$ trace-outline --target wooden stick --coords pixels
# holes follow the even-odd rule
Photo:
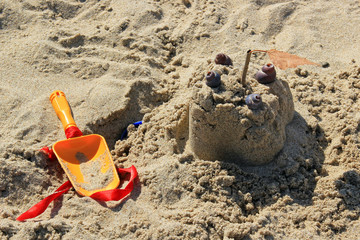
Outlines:
[[[243,69],[242,78],[241,82],[244,87],[245,87],[246,83],[246,77],[248,69],[249,64],[252,51],[250,50],[247,51],[247,52],[245,64]]]
[[[251,50],[251,53],[256,52],[262,52],[267,53],[269,51],[265,50]]]

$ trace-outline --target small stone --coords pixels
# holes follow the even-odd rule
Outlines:
[[[247,203],[245,207],[247,211],[252,211],[254,209],[254,205],[252,203],[248,203],[248,205]]]
[[[180,77],[179,73],[174,73],[170,76],[174,79],[179,79]]]
[[[295,71],[295,73],[299,76],[303,77],[307,77],[309,74],[307,70],[304,70],[300,68],[297,68]]]
[[[331,65],[327,62],[322,62],[321,65],[323,68],[327,68]]]
[[[182,2],[187,8],[191,7],[191,3],[190,0],[182,0]]]

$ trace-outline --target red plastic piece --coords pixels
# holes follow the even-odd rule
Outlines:
[[[72,127],[68,127],[65,131],[65,134],[68,139],[70,138],[82,136],[83,134],[79,128],[75,126],[70,126]]]
[[[119,174],[130,173],[130,179],[124,189],[115,189],[97,192],[91,195],[90,197],[98,201],[119,201],[123,199],[132,192],[132,191],[134,187],[134,180],[137,178],[138,174],[136,169],[133,165],[129,168],[124,169],[118,168],[117,167],[117,171]]]
[[[52,149],[50,149],[46,146],[47,147],[43,147],[43,148],[39,150],[42,152],[46,155],[47,155],[49,159],[53,161],[57,160],[57,158],[55,154]]]
[[[130,173],[130,179],[124,189],[115,189],[98,192],[91,195],[90,197],[98,201],[118,201],[122,200],[129,195],[132,191],[134,187],[134,182],[138,175],[136,168],[133,165],[129,168],[121,169],[123,168],[117,168],[117,171],[119,174]],[[62,185],[52,194],[33,206],[27,211],[19,216],[16,220],[21,221],[32,218],[36,217],[44,212],[50,203],[68,191],[72,186],[69,180]]]
[[[44,212],[50,203],[59,197],[63,194],[67,192],[72,186],[70,182],[71,181],[67,181],[56,190],[55,193],[52,194],[47,197],[36,204],[27,211],[19,216],[16,220],[21,221],[23,221],[30,218],[33,218],[39,215]]]

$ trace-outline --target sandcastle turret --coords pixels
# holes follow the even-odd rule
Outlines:
[[[294,105],[290,88],[286,82],[277,78],[272,82],[263,84],[254,81],[251,86],[244,87],[239,83],[237,78],[226,67],[220,66],[214,66],[213,70],[221,76],[221,84],[216,87],[210,87],[204,82],[196,87],[195,86],[189,111],[189,144],[192,151],[200,158],[207,160],[212,160],[229,161],[249,165],[262,165],[270,162],[274,157],[283,147],[286,140],[285,127],[292,120],[294,112]]]

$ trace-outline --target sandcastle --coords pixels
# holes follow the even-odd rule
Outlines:
[[[292,120],[294,112],[294,105],[291,92],[287,82],[277,78],[274,82],[266,84],[261,84],[252,78],[250,86],[244,87],[239,83],[237,74],[232,69],[225,66],[216,65],[211,68],[221,75],[221,86],[214,88],[207,86],[203,80],[201,84],[195,85],[189,110],[189,144],[192,151],[200,158],[206,160],[212,160],[229,161],[247,165],[261,165],[271,162],[275,156],[283,147],[286,140],[285,127]],[[261,95],[263,103],[259,109],[251,109],[246,105],[245,100],[246,96],[252,93],[257,93]]]

